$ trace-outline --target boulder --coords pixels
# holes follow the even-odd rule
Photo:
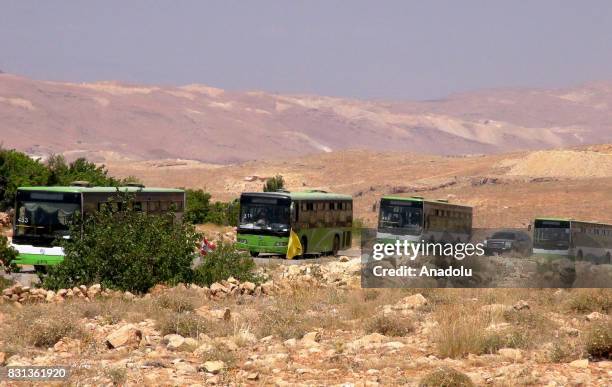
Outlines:
[[[569,363],[570,366],[576,368],[580,368],[584,369],[588,368],[589,364],[589,360],[587,359],[578,359],[580,360],[575,360]]]
[[[256,285],[253,283],[248,281],[243,283],[240,286],[241,289],[249,293],[251,293],[255,291]]]
[[[417,309],[427,305],[428,301],[422,294],[418,293],[404,298],[395,305],[400,309]]]
[[[606,318],[607,317],[603,314],[598,312],[593,312],[585,316],[585,319],[588,321],[593,321],[602,320]]]
[[[225,367],[225,363],[222,361],[217,360],[215,361],[208,361],[203,364],[202,367],[203,370],[210,373],[216,374],[222,371]]]
[[[185,343],[185,339],[183,336],[176,334],[170,334],[163,337],[163,342],[167,344],[166,345],[169,350],[179,350]]]
[[[301,340],[302,343],[316,343],[320,341],[321,340],[321,336],[320,332],[314,331],[312,332],[306,333]]]
[[[523,300],[519,300],[518,302],[514,304],[513,308],[516,310],[521,310],[528,309],[530,308],[529,304],[525,301]]]
[[[106,344],[110,349],[124,347],[138,347],[142,339],[142,331],[138,329],[132,324],[128,324],[114,331],[106,337]]]

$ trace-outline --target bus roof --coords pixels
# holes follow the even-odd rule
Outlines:
[[[389,195],[385,195],[380,198],[382,199],[404,201],[423,202],[441,204],[447,204],[453,206],[471,208],[470,206],[454,203],[450,203],[446,200],[442,200],[426,199],[422,197],[414,196],[410,197],[396,196]]]
[[[241,195],[251,196],[268,197],[289,198],[293,200],[352,200],[352,196],[343,194],[331,193],[320,191],[311,190],[313,191],[285,192],[243,192]]]
[[[588,221],[578,220],[569,218],[565,218],[543,217],[537,217],[533,220],[535,221],[539,220],[546,221],[560,221],[576,223],[588,224],[595,225],[612,226],[612,224],[600,222],[598,221]]]
[[[101,186],[88,187],[74,186],[38,186],[34,187],[19,187],[18,190],[23,191],[51,192],[62,193],[111,193],[119,191],[122,192],[134,193],[139,192],[152,193],[156,192],[173,193],[183,193],[184,191],[179,189],[165,188],[142,187],[130,186],[123,187]]]
[[[554,221],[571,221],[574,219],[566,218],[548,217],[536,217],[534,220]]]

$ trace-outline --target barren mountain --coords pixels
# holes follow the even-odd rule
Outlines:
[[[563,90],[538,90],[520,89],[490,90],[452,96],[443,100],[416,102],[384,102],[301,95],[283,95],[260,92],[233,92],[201,85],[189,85],[180,87],[128,85],[115,82],[84,83],[80,84],[33,80],[9,74],[0,74],[0,137],[5,146],[27,151],[32,154],[63,153],[69,156],[85,155],[98,161],[179,158],[214,163],[229,163],[255,159],[284,157],[357,148],[379,151],[405,151],[445,155],[499,152],[612,142],[612,84],[601,83]]]

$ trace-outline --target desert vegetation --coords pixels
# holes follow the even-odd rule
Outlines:
[[[142,296],[127,296],[120,292],[107,296],[75,297],[59,302],[5,302],[0,305],[0,314],[4,322],[0,337],[7,364],[53,362],[87,362],[91,368],[77,372],[74,381],[112,383],[116,380],[149,384],[198,383],[327,384],[364,381],[386,384],[469,386],[485,384],[546,384],[573,381],[597,385],[608,379],[611,346],[609,310],[612,294],[608,289],[507,289],[363,289],[359,288],[359,260],[290,266],[283,265],[255,268],[258,275],[267,277],[267,292],[224,292],[236,285],[222,281],[205,288],[184,285],[156,287]]]

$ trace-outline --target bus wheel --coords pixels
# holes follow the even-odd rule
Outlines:
[[[308,241],[305,235],[301,239],[302,254],[297,258],[301,259],[305,258],[306,254],[308,250]]]
[[[338,235],[335,235],[333,243],[333,247],[332,254],[334,256],[338,256],[339,246],[340,242],[339,237]]]
[[[46,274],[47,272],[47,267],[43,265],[34,265],[35,272],[43,274]]]
[[[255,251],[250,251],[251,258],[252,257],[257,257],[259,256],[259,252]]]
[[[577,259],[578,261],[582,261],[584,259],[582,250],[579,250],[577,254]]]
[[[612,264],[612,257],[610,252],[608,252],[605,257],[606,257],[605,262],[604,260],[604,264]]]

